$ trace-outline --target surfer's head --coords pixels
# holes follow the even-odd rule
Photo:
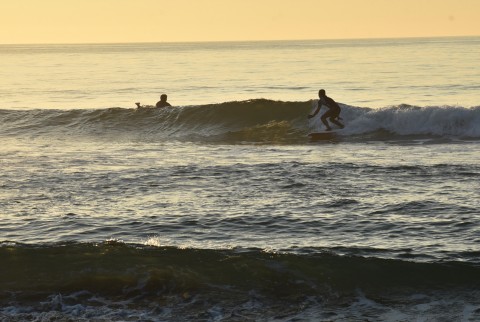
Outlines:
[[[320,89],[318,93],[319,97],[325,97],[326,95],[326,93],[324,89]]]
[[[160,98],[162,101],[166,101],[167,99],[167,95],[166,94],[162,94],[160,97]]]

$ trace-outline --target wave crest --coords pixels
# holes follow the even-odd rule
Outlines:
[[[479,268],[477,264],[462,262],[431,262],[427,263],[353,255],[338,255],[320,250],[307,250],[302,254],[268,252],[256,249],[180,249],[175,247],[131,245],[116,241],[108,241],[100,244],[80,243],[69,243],[46,245],[27,245],[0,241],[0,317],[15,320],[79,320],[97,318],[101,320],[139,320],[163,318],[167,320],[205,320],[205,312],[212,312],[210,320],[220,317],[230,320],[234,316],[242,320],[271,320],[272,316],[299,316],[301,320],[310,320],[309,311],[317,318],[320,312],[339,312],[337,316],[340,321],[346,316],[372,317],[372,312],[378,312],[379,302],[387,313],[419,306],[421,311],[411,310],[412,319],[419,314],[427,315],[436,321],[445,314],[439,310],[438,303],[446,303],[453,321],[465,315],[465,309],[457,303],[465,303],[466,308],[478,306]],[[359,303],[373,303],[365,307]]]
[[[136,139],[148,137],[161,140],[177,140],[235,142],[241,141],[256,142],[305,142],[307,133],[323,131],[320,115],[309,121],[306,116],[316,107],[317,101],[297,102],[274,101],[263,99],[229,102],[197,106],[186,106],[166,109],[144,108],[121,108],[61,110],[40,109],[36,110],[0,110],[1,134],[13,136],[20,135],[58,135],[108,137],[119,137]],[[342,116],[347,127],[342,131],[341,138],[347,140],[414,138],[424,139],[432,137],[470,139],[480,139],[480,106],[469,108],[450,106],[419,107],[406,105],[394,106],[380,109],[362,108],[342,104]]]

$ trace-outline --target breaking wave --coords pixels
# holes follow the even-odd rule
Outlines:
[[[107,138],[202,141],[221,142],[275,142],[295,143],[308,142],[306,134],[324,130],[319,116],[311,120],[306,117],[316,105],[317,101],[297,102],[289,102],[258,99],[197,106],[185,106],[167,109],[145,108],[119,108],[54,110],[48,109],[18,110],[0,109],[0,134],[7,136],[42,136],[42,135]],[[341,116],[347,127],[336,136],[343,140],[354,140],[439,139],[464,139],[475,140],[480,139],[480,106],[468,108],[455,106],[438,106],[422,107],[402,105],[376,109],[357,107],[341,104],[342,108]]]
[[[354,307],[358,297],[373,299],[389,298],[388,307],[403,307],[406,302],[426,306],[425,297],[437,294],[443,301],[477,296],[479,267],[474,264],[455,262],[419,263],[397,259],[385,259],[352,255],[339,255],[319,250],[312,250],[297,254],[268,252],[257,249],[183,249],[171,247],[125,244],[116,240],[100,243],[69,243],[46,245],[28,245],[5,242],[0,243],[0,257],[2,261],[0,268],[0,316],[30,319],[46,313],[74,317],[134,320],[132,314],[151,314],[158,318],[165,314],[190,319],[197,319],[206,312],[222,314],[239,314],[239,319],[250,314],[257,318],[263,315],[275,316],[290,315],[308,308],[348,307],[357,311],[362,308]]]

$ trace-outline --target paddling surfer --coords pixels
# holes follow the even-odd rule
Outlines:
[[[167,96],[166,94],[162,94],[160,97],[160,101],[157,102],[155,106],[155,107],[160,108],[167,107],[171,107],[171,104],[167,102]],[[138,108],[140,108],[142,107],[140,103],[134,103],[136,104]]]
[[[167,102],[167,96],[166,94],[162,94],[160,97],[160,101],[157,102],[156,105],[157,108],[168,107],[172,106]]]
[[[320,89],[318,95],[319,95],[319,99],[317,107],[313,114],[307,116],[309,119],[312,118],[318,114],[320,110],[323,105],[327,106],[328,110],[321,116],[321,120],[326,127],[327,132],[332,130],[327,120],[328,117],[329,120],[340,128],[344,128],[343,124],[339,122],[340,117],[339,117],[341,110],[340,106],[331,98],[327,96],[324,89]]]

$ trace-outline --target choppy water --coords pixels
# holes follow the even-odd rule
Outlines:
[[[258,43],[31,46],[0,46],[1,64],[8,64],[13,77],[1,79],[0,142],[0,319],[4,320],[223,321],[433,321],[475,321],[480,319],[480,222],[480,112],[478,94],[478,38],[452,38],[444,39]],[[318,119],[306,119],[314,106],[319,83],[341,103],[345,129],[329,140],[311,141],[307,133],[323,129]],[[158,81],[176,106],[172,109],[133,109],[132,102],[158,93]],[[168,67],[169,82],[157,75]],[[131,88],[126,86],[134,74],[140,74]]]

